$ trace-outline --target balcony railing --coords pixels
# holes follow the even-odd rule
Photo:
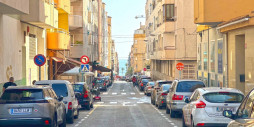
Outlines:
[[[69,26],[70,30],[72,30],[83,27],[83,21],[82,16],[76,15],[69,15]]]
[[[47,39],[48,49],[58,50],[69,49],[70,37],[69,32],[62,29],[52,29],[48,31],[47,32]]]

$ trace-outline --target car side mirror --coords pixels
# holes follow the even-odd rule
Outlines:
[[[80,98],[81,97],[81,93],[77,92],[75,92],[75,96],[76,98]]]
[[[190,103],[190,99],[188,97],[184,99],[185,104],[186,103]]]
[[[63,96],[61,94],[58,98],[58,101],[63,101]]]
[[[230,110],[224,110],[223,112],[223,116],[228,118],[232,119],[234,115],[232,111]]]

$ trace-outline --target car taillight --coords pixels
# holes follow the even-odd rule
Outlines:
[[[198,123],[197,126],[204,126],[206,124],[202,123]]]
[[[45,125],[49,125],[49,120],[46,120],[44,121]]]
[[[161,93],[161,96],[167,95],[167,93]]]
[[[199,101],[201,102],[196,103],[196,108],[205,108],[206,106],[206,105],[203,101]]]
[[[172,100],[183,100],[183,95],[178,95],[174,94],[172,98]]]
[[[72,109],[72,102],[69,102],[68,105],[68,109]]]
[[[84,98],[88,98],[88,91],[85,91],[84,96]]]
[[[96,83],[93,83],[93,87],[95,84]]]
[[[104,83],[104,86],[106,86],[106,83]]]
[[[148,89],[151,89],[151,87],[148,87]]]
[[[161,101],[162,105],[164,102],[165,101]]]
[[[143,86],[143,83],[141,83],[141,86]]]

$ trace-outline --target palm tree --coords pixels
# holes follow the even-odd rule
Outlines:
[[[122,66],[121,71],[122,69],[122,73],[123,75],[124,68]]]

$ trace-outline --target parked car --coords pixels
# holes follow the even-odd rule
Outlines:
[[[140,91],[144,91],[144,89],[149,81],[151,81],[151,79],[142,79],[140,85],[139,84],[139,89]]]
[[[93,82],[93,88],[96,87],[97,87],[101,90],[107,91],[107,85],[104,79],[102,78],[95,78]]]
[[[112,81],[110,76],[105,76],[104,79],[105,77],[108,81],[108,86],[111,86],[112,85]]]
[[[144,94],[148,96],[151,96],[151,93],[154,87],[154,84],[156,83],[152,82],[148,82],[144,90]]]
[[[168,95],[170,87],[171,87],[171,84],[163,84],[160,89],[159,88],[158,95],[156,97],[156,104],[155,104],[158,108],[159,109],[164,108],[162,107],[166,107],[166,96]]]
[[[226,126],[229,127],[253,127],[254,125],[254,109],[253,111],[254,106],[253,103],[254,105],[253,99],[254,101],[254,89],[252,89],[243,100],[240,105],[236,112],[236,114],[234,111],[230,110],[227,109],[223,111],[223,116],[231,119],[231,122]]]
[[[154,106],[155,104],[155,103],[157,95],[159,95],[158,90],[159,92],[160,87],[164,84],[171,84],[172,82],[173,81],[159,80],[155,82],[155,85],[153,91],[152,89],[151,98],[151,102]]]
[[[205,86],[205,85],[202,81],[196,80],[174,80],[167,96],[167,98],[166,113],[169,114],[170,112],[170,117],[174,118],[178,114],[182,114],[182,108],[187,104],[184,102],[184,98],[187,98],[191,96],[194,91],[198,88],[206,87]]]
[[[66,116],[69,123],[73,123],[75,118],[76,120],[79,116],[79,110],[78,101],[76,97],[75,96],[74,92],[73,87],[69,81],[61,80],[45,80],[43,81],[39,81],[35,82],[35,85],[39,85],[48,86],[52,87],[55,92],[57,96],[63,96],[63,101],[65,105],[66,109]]]
[[[140,77],[139,75],[137,79],[138,85],[139,86],[140,86],[143,79],[150,79],[151,81],[151,77],[149,77],[145,75],[140,75]]]
[[[244,97],[243,93],[239,90],[230,88],[228,88],[208,87],[210,88],[199,88],[195,90],[190,98],[186,97],[184,101],[188,104],[183,107],[183,123],[183,127],[190,126],[212,126],[210,127],[224,126],[226,127],[227,125],[231,120],[228,118],[224,117],[222,113],[224,109],[225,110],[230,110],[234,112],[235,113]]]
[[[77,82],[79,83],[74,83],[73,86],[76,98],[77,98],[79,103],[82,107],[88,109],[86,110],[90,110],[90,108],[93,108],[93,96],[88,85],[84,82]]]
[[[17,127],[18,126],[33,126],[54,127],[58,126],[61,127],[65,127],[66,125],[66,113],[65,106],[63,102],[63,97],[61,96],[57,97],[57,96],[54,91],[51,87],[33,86],[9,86],[4,92],[1,97],[0,102],[0,126],[4,126],[8,127],[13,126]]]

